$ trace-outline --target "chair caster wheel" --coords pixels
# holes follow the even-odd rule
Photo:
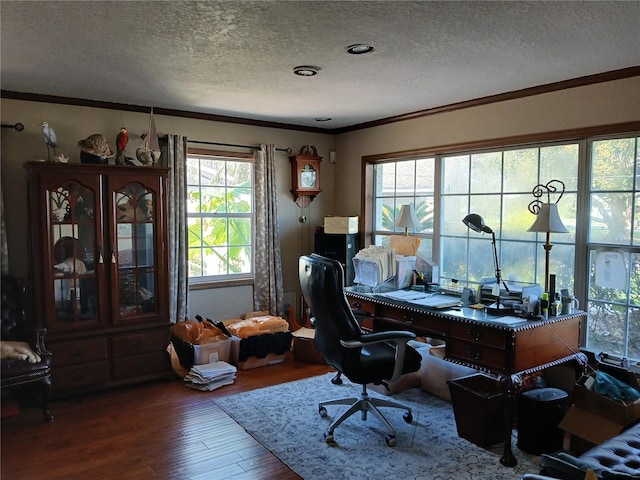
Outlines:
[[[326,443],[333,443],[334,441],[334,439],[333,434],[328,431],[324,433],[323,437]]]
[[[403,418],[406,423],[411,423],[413,420],[413,416],[411,412],[406,412],[403,414]]]
[[[319,407],[318,412],[320,416],[320,417],[324,418],[327,417],[327,411],[325,407],[324,406],[320,406],[322,407]]]
[[[396,437],[391,435],[387,435],[385,438],[385,440],[386,444],[390,447],[395,447],[397,443],[396,438]]]

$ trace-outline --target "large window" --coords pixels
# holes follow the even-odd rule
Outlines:
[[[190,153],[187,158],[187,203],[188,225],[188,259],[189,279],[191,283],[198,282],[247,278],[252,276],[253,253],[253,163],[251,159],[233,155],[196,154]]]
[[[590,189],[590,217],[588,233],[589,269],[587,346],[597,351],[603,351],[619,356],[640,359],[640,153],[639,137],[597,140],[590,143],[591,170]]]
[[[414,203],[421,226],[410,234],[422,237],[420,256],[434,259],[440,266],[440,284],[448,283],[454,278],[459,286],[473,286],[496,278],[490,234],[478,233],[466,227],[461,220],[469,213],[478,213],[495,233],[502,280],[544,284],[546,233],[528,232],[536,217],[528,209],[536,185],[558,179],[565,184],[565,192],[558,204],[559,214],[569,233],[550,233],[550,274],[556,274],[556,292],[565,287],[583,302],[579,307],[589,313],[583,341],[591,350],[636,360],[640,359],[640,139],[634,131],[634,135],[602,136],[562,142],[552,142],[470,151],[425,152],[424,157],[400,158],[367,157],[366,162],[372,173],[372,185],[365,185],[365,194],[373,200],[365,206],[365,214],[370,216],[371,241],[381,245],[389,245],[389,235],[401,232],[393,224],[402,204]],[[550,200],[554,203],[558,196],[552,194]]]
[[[471,230],[461,222],[468,213],[479,214],[496,235],[502,280],[545,284],[545,252],[543,246],[547,235],[528,231],[536,216],[528,211],[528,204],[535,199],[531,191],[537,184],[545,184],[551,180],[559,180],[565,184],[565,192],[558,204],[560,215],[569,233],[553,234],[549,273],[556,275],[557,292],[561,287],[573,292],[578,164],[578,143],[564,144],[447,156],[442,157],[441,228],[441,255],[442,273],[445,278],[459,280],[465,285],[476,285],[486,280],[495,279],[495,266],[492,258],[491,235],[483,235]],[[550,200],[554,203],[559,196],[555,193]]]

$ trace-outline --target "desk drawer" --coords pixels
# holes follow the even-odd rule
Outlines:
[[[506,341],[507,335],[506,331],[502,331],[492,328],[475,325],[471,323],[461,324],[463,323],[452,323],[450,328],[449,337],[477,344],[484,346],[488,346],[504,350],[506,347]]]
[[[452,339],[447,339],[446,346],[446,357],[461,361],[465,363],[488,368],[495,371],[506,371],[506,360],[504,350],[488,347],[471,342],[465,342]]]
[[[373,317],[375,314],[375,305],[371,302],[358,299],[350,298],[352,297],[347,297],[348,302],[351,308],[351,309],[366,312]]]

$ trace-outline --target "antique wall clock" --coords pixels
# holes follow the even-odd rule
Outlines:
[[[300,150],[298,155],[289,157],[292,170],[292,187],[291,191],[294,196],[294,201],[301,207],[308,206],[317,194],[321,192],[320,183],[320,163],[322,159],[318,154],[315,146],[304,145]]]

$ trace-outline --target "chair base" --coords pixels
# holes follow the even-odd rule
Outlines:
[[[327,417],[326,405],[349,405],[350,407],[338,418],[333,421],[324,435],[325,441],[329,443],[333,442],[333,432],[341,423],[349,417],[357,412],[361,412],[363,421],[367,420],[367,415],[369,412],[373,414],[387,427],[388,433],[385,438],[386,443],[392,447],[396,445],[396,430],[378,408],[383,407],[398,408],[406,411],[402,417],[407,423],[411,423],[413,418],[411,409],[399,403],[384,399],[374,398],[369,397],[366,389],[366,385],[362,385],[362,391],[359,397],[353,397],[343,398],[320,402],[318,405],[318,410],[321,417]]]

